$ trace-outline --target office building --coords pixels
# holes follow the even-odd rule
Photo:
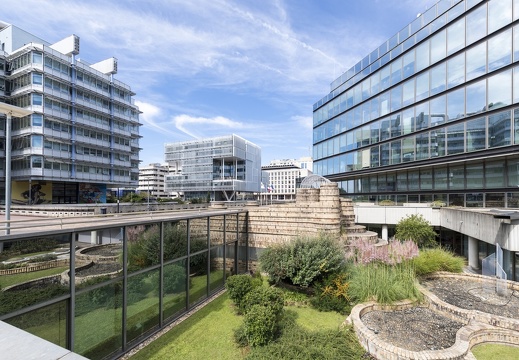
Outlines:
[[[139,192],[149,193],[150,197],[155,198],[174,198],[182,195],[177,192],[165,191],[165,180],[168,175],[181,175],[181,169],[173,165],[167,164],[152,163],[146,166],[139,167],[139,185],[136,190]]]
[[[55,43],[50,43],[13,25],[0,21],[0,101],[33,111],[32,115],[12,120],[11,164],[12,172],[12,198],[14,204],[69,203],[105,203],[107,188],[137,186],[139,159],[139,110],[132,98],[135,94],[128,85],[114,78],[117,71],[117,59],[111,58],[92,64],[79,59],[80,41],[79,36],[73,35]],[[5,117],[0,117],[0,171],[3,178],[0,191],[3,200],[5,177]]]
[[[296,189],[302,180],[304,178],[312,173],[312,160],[309,156],[298,160],[292,159],[272,160],[269,165],[262,166],[262,173],[265,174],[262,178],[263,187],[262,189],[262,193],[270,194],[273,199],[278,200],[296,200]]]
[[[376,48],[332,83],[330,92],[313,106],[313,146],[314,172],[338,183],[356,202],[373,202],[392,199],[396,204],[438,201],[447,205],[471,207],[500,207],[517,208],[519,204],[519,61],[519,2],[510,0],[442,0],[427,10],[389,39]]]
[[[261,161],[261,149],[256,145],[236,135],[232,135],[181,142],[165,144],[165,161],[173,166],[182,168],[181,174],[171,175],[166,176],[165,190],[183,193],[186,200],[195,199],[215,201],[233,201],[238,199],[238,195],[251,194],[260,191]]]

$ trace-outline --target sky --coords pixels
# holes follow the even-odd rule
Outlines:
[[[331,82],[434,4],[435,0],[130,0],[3,0],[0,20],[17,26],[53,44],[72,34],[80,36],[80,58],[91,64],[112,57],[118,58],[118,71],[115,78],[129,85],[136,94],[134,99],[141,112],[140,144],[142,165],[164,162],[164,144],[232,134],[237,134],[261,147],[263,166],[275,159],[296,159],[312,155],[312,105],[329,93]]]

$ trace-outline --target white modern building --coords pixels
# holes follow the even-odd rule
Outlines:
[[[296,189],[301,180],[307,176],[312,174],[312,158],[308,157],[305,157],[298,160],[292,159],[272,160],[269,165],[262,166],[262,182],[263,184],[262,193],[266,193],[271,195],[272,199],[279,200],[295,200],[296,196]]]
[[[80,51],[80,37],[73,35],[55,43],[50,43],[15,26],[0,21],[0,101],[31,111],[31,115],[12,120],[11,135],[12,203],[18,204],[106,202],[107,188],[130,187],[137,185],[139,161],[139,110],[132,98],[135,94],[128,85],[114,78],[117,71],[117,59],[111,58],[92,64],[86,63],[77,57]],[[0,114],[0,194],[4,194],[5,176],[6,119]]]
[[[176,163],[172,164],[167,164],[153,163],[146,166],[139,167],[139,185],[136,190],[139,192],[149,193],[152,198],[174,198],[183,195],[174,191],[165,191],[165,180],[168,175],[176,176],[181,174],[181,168],[176,166]]]
[[[253,194],[260,191],[261,161],[261,151],[260,147],[236,135],[232,135],[181,142],[165,144],[165,161],[170,165],[182,168],[181,174],[167,175],[166,180],[165,191],[183,193],[186,200],[197,199],[216,201],[235,201],[239,195]]]

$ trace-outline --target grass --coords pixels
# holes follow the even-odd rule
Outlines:
[[[455,255],[450,251],[440,248],[434,248],[430,249],[424,249],[420,251],[419,256],[412,260],[415,270],[417,276],[423,276],[438,271],[447,271],[457,273],[461,273],[465,264],[465,259],[462,258]]]
[[[519,347],[499,344],[484,343],[473,347],[471,351],[477,360],[492,360],[515,359],[519,359]]]
[[[59,267],[47,269],[39,271],[9,275],[4,275],[0,276],[0,288],[5,288],[5,287],[25,282],[43,277],[59,274],[68,269],[68,266],[64,267]]]
[[[242,317],[236,315],[227,292],[201,309],[190,317],[150,344],[131,357],[132,360],[147,359],[159,360],[176,358],[189,359],[201,359],[209,357],[213,359],[242,359],[247,355],[248,349],[244,348],[238,348],[234,341],[234,332],[242,323]],[[286,307],[287,316],[295,320],[297,325],[308,332],[327,331],[337,331],[346,317],[334,312],[321,312],[309,307],[288,306]]]

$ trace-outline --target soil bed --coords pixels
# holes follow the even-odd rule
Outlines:
[[[76,270],[76,277],[82,277],[94,275],[99,275],[111,273],[115,272],[121,269],[121,265],[116,263],[97,263],[87,268]]]

